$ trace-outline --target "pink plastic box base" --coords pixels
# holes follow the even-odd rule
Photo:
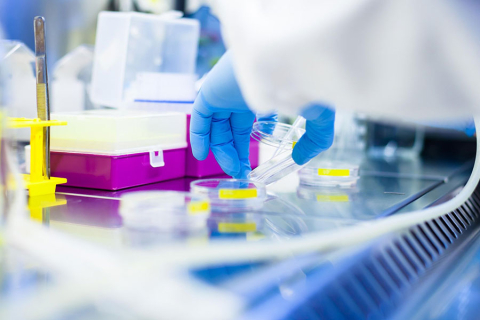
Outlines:
[[[194,158],[190,145],[189,145],[187,153],[186,168],[186,176],[193,177],[201,178],[216,175],[225,174],[216,160],[212,152],[210,151],[206,159],[202,161],[200,161]],[[250,154],[249,158],[252,169],[258,167],[259,157],[259,142],[255,141],[250,141]]]
[[[224,172],[219,165],[216,160],[212,152],[210,151],[206,159],[202,161],[195,159],[192,153],[190,142],[189,134],[190,122],[190,115],[187,115],[187,139],[188,147],[186,161],[186,176],[191,177],[195,177],[200,178],[217,175],[224,174]],[[255,140],[251,139],[250,144],[250,154],[249,158],[252,169],[257,167],[259,163],[259,142]]]
[[[67,178],[67,186],[109,190],[117,190],[152,183],[173,179],[180,178],[185,176],[187,148],[182,148],[163,151],[165,166],[161,167],[151,167],[149,152],[116,156],[62,152],[51,151],[51,175],[57,177]]]

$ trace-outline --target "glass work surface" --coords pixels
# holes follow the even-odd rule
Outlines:
[[[121,196],[132,191],[159,190],[188,191],[193,178],[185,178],[116,191],[93,190],[58,186],[57,195],[65,200],[65,204],[49,208],[45,223],[58,230],[100,243],[117,246],[140,246],[158,242],[185,241],[228,239],[263,241],[270,239],[286,239],[304,234],[341,228],[394,214],[421,199],[424,204],[429,202],[426,196],[434,190],[444,187],[443,178],[458,173],[459,168],[464,168],[462,176],[468,176],[469,168],[465,163],[424,163],[420,161],[403,161],[396,164],[383,162],[378,160],[364,160],[360,167],[361,177],[353,188],[314,187],[300,185],[297,174],[291,175],[267,187],[267,199],[261,208],[232,213],[224,212],[211,214],[205,230],[192,234],[155,234],[140,230],[129,230],[123,225],[119,210]],[[422,172],[429,173],[422,176]]]
[[[62,235],[69,235],[71,239],[88,246],[84,251],[73,250],[72,257],[57,254],[56,247],[52,247],[60,263],[69,259],[77,266],[75,257],[83,253],[97,252],[93,248],[107,254],[119,252],[156,261],[162,267],[161,261],[179,258],[183,259],[182,250],[196,254],[195,258],[208,260],[208,264],[197,266],[193,264],[175,266],[175,270],[188,268],[188,284],[197,292],[197,281],[211,285],[225,293],[233,293],[248,306],[241,312],[245,319],[252,319],[251,314],[262,314],[256,319],[264,319],[283,306],[289,306],[284,302],[303,292],[306,284],[314,285],[323,279],[323,270],[341,271],[339,262],[345,257],[351,258],[357,249],[353,248],[267,260],[211,261],[210,257],[204,258],[202,249],[222,240],[254,242],[272,242],[281,245],[288,240],[315,233],[322,233],[364,223],[398,213],[419,203],[424,207],[433,203],[440,197],[453,190],[468,177],[468,169],[458,173],[464,163],[447,163],[439,165],[428,163],[402,164],[396,167],[389,163],[365,161],[360,167],[361,177],[353,188],[334,188],[301,186],[297,175],[291,175],[267,187],[266,199],[261,208],[257,208],[234,212],[212,211],[203,229],[192,232],[162,232],[124,226],[120,212],[122,197],[129,192],[153,190],[188,191],[191,183],[196,179],[184,178],[118,191],[107,191],[66,187],[58,187],[54,206],[44,209],[40,217],[44,225]],[[63,310],[58,310],[58,319],[109,319],[87,299],[64,316]],[[132,300],[130,307],[140,305],[140,300],[155,296],[153,291],[146,291],[149,286],[133,277],[127,291],[132,293],[120,305]],[[109,275],[128,265],[126,261],[109,260],[113,265],[94,264],[99,255],[84,264],[78,264],[78,268],[90,275],[89,265],[97,265]],[[28,271],[26,276],[34,278],[31,286],[44,288],[44,272],[41,268],[32,275]],[[48,286],[63,288],[56,271],[47,267]],[[164,300],[178,303],[177,311],[185,305],[183,295]],[[7,286],[2,295],[7,298],[18,293],[12,286]],[[158,283],[160,288],[172,289],[172,284],[165,285],[163,275],[159,271]],[[24,300],[13,311],[29,309],[34,304]],[[427,168],[429,175],[410,174],[412,168]],[[127,314],[116,305],[114,317]],[[455,183],[451,186],[444,182],[444,177],[451,177]],[[236,255],[235,243],[226,248]],[[136,263],[147,260],[126,259]],[[156,310],[159,299],[155,298],[154,305]],[[107,294],[118,291],[115,286]],[[148,276],[156,274],[149,269]],[[48,272],[56,276],[49,279]],[[150,278],[142,279],[150,284]],[[29,284],[24,290],[31,290]],[[133,250],[114,250],[124,248]]]

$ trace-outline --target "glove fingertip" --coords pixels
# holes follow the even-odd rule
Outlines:
[[[250,160],[249,162],[248,158],[245,160],[240,160],[240,169],[238,174],[234,176],[233,177],[233,178],[238,179],[247,179],[249,174],[251,171]]]
[[[205,160],[207,158],[208,154],[208,152],[204,152],[203,150],[196,150],[196,148],[192,148],[192,153],[195,159],[201,161]]]
[[[207,139],[203,139],[194,134],[191,134],[190,138],[192,151],[193,156],[198,160],[201,161],[205,160],[207,158],[209,151],[209,145],[208,141],[205,140]]]
[[[228,175],[234,178],[238,176],[240,173],[240,168],[236,166],[223,166],[221,165],[222,170]]]
[[[240,162],[233,146],[221,146],[223,147],[216,146],[212,146],[212,151],[218,163],[224,172],[228,175],[233,177],[238,175],[240,171]]]

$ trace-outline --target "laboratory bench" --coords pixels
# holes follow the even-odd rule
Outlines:
[[[250,216],[261,215],[257,222],[268,221],[265,227],[274,226],[276,220],[288,236],[300,236],[305,233],[315,232],[376,219],[418,207],[417,202],[424,206],[432,204],[442,196],[464,184],[467,180],[473,165],[473,160],[460,163],[425,163],[420,160],[402,160],[392,161],[365,159],[360,167],[360,178],[355,186],[350,188],[310,187],[300,185],[297,174],[293,174],[267,187],[268,201],[264,208],[256,213],[249,213]],[[64,199],[66,204],[49,208],[49,220],[43,222],[55,229],[66,229],[66,232],[78,232],[79,236],[86,237],[95,234],[95,238],[102,236],[102,229],[105,233],[104,241],[122,245],[122,221],[119,210],[121,196],[126,193],[137,191],[189,191],[191,182],[198,179],[186,177],[117,191],[111,191],[58,186],[56,194],[57,199]],[[222,215],[210,219],[223,219]]]
[[[480,243],[475,225],[480,212],[472,213],[464,212],[461,218],[449,216],[445,223],[429,222],[427,227],[415,226],[408,230],[383,236],[368,243],[326,254],[313,253],[296,256],[278,261],[260,261],[207,266],[190,270],[191,275],[203,282],[225,289],[242,297],[248,303],[243,319],[334,319],[391,318],[399,315],[414,318],[419,315],[411,313],[418,307],[425,319],[431,317],[432,312],[437,312],[433,297],[447,291],[454,281],[456,295],[446,302],[438,318],[451,314],[466,303],[470,309],[479,298],[478,255]],[[305,187],[299,184],[298,176],[294,173],[267,187],[268,197],[262,210],[231,214],[213,212],[208,221],[206,230],[189,234],[158,235],[124,228],[119,210],[122,195],[134,191],[160,190],[188,191],[194,178],[184,178],[115,191],[96,190],[62,186],[57,187],[56,198],[59,204],[44,210],[42,223],[50,228],[99,246],[111,249],[127,247],[139,250],[173,242],[202,245],[223,239],[242,241],[275,241],[280,243],[289,239],[363,223],[439,204],[456,195],[469,178],[474,160],[462,161],[390,160],[364,158],[360,166],[360,178],[352,188]],[[54,276],[39,263],[29,263],[27,258],[12,252],[14,263],[2,277],[2,295],[19,296],[30,287],[54,283]],[[247,227],[228,231],[218,229],[218,224],[223,221],[233,221]],[[79,313],[78,319],[89,318],[100,311],[88,308]],[[472,211],[480,207],[480,197],[475,194],[467,209]],[[466,290],[476,291],[471,298],[460,301]],[[471,219],[463,225],[465,230],[460,229],[457,219]],[[447,276],[450,269],[454,270],[457,277]],[[462,270],[470,270],[471,277],[466,277]],[[458,266],[458,256],[467,261]],[[460,286],[456,281],[460,278],[465,278]],[[454,239],[466,239],[460,243]]]

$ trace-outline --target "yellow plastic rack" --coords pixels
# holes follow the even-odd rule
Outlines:
[[[31,152],[30,169],[30,174],[24,174],[23,176],[26,187],[29,191],[29,196],[38,196],[50,194],[54,194],[56,189],[56,185],[65,183],[68,181],[64,178],[47,177],[43,175],[44,151],[44,127],[67,125],[67,122],[54,120],[44,121],[39,119],[9,118],[8,125],[11,128],[30,128],[31,132],[30,137]]]

